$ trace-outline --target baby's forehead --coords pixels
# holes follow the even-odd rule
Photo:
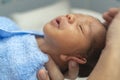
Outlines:
[[[85,25],[89,24],[88,25],[94,24],[99,25],[101,26],[102,24],[98,18],[97,20],[97,18],[90,15],[82,14],[74,14],[79,21],[77,22],[81,24],[87,24]]]
[[[76,17],[77,18],[81,20],[84,19],[86,21],[93,22],[97,22],[100,21],[96,18],[90,15],[82,14],[74,14]]]

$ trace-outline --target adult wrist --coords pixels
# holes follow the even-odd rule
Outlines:
[[[107,44],[103,50],[101,56],[108,56],[109,58],[112,57],[112,60],[114,58],[118,59],[117,58],[119,59],[120,55],[120,45],[114,44],[110,43],[112,44]],[[113,58],[113,56],[114,56],[114,57]]]

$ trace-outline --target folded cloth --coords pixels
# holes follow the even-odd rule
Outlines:
[[[30,31],[24,31],[19,28],[14,22],[9,19],[4,17],[0,17],[0,80],[37,80],[36,74],[39,69],[44,68],[44,64],[48,61],[48,56],[42,52],[41,51],[38,47],[35,37],[36,35],[44,38],[43,33]]]

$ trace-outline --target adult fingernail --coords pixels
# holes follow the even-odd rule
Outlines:
[[[77,63],[73,61],[70,62],[70,63],[72,67],[76,67],[77,65]]]
[[[42,71],[39,76],[41,80],[46,80],[47,75],[45,71]]]

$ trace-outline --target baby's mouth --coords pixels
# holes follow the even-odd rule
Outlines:
[[[59,28],[60,21],[57,19],[52,20],[51,22],[55,27]]]
[[[60,16],[59,18],[58,16],[57,18],[51,21],[51,22],[55,27],[60,28],[61,20]]]
[[[60,18],[56,18],[55,20],[57,24],[58,29],[60,26]]]
[[[56,23],[58,24],[58,27],[60,23],[59,19],[56,19]]]

